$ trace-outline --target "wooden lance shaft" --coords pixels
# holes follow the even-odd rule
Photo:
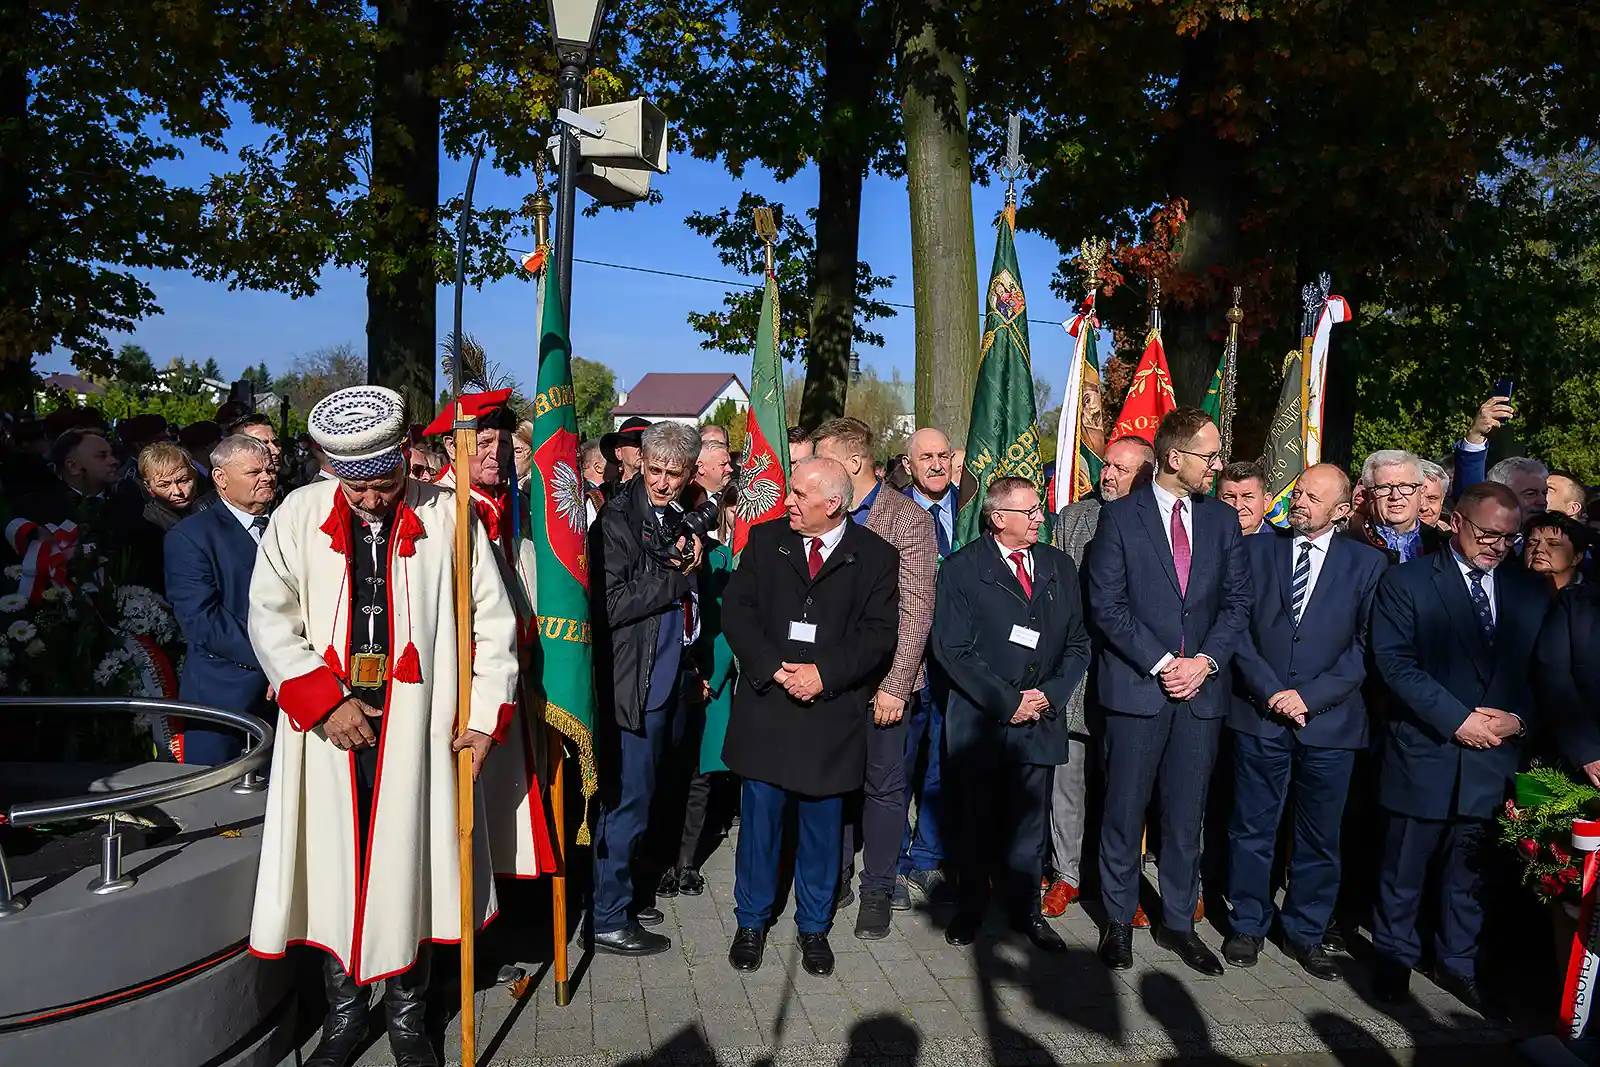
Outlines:
[[[457,644],[457,697],[456,736],[461,736],[468,728],[471,702],[473,614],[472,587],[472,541],[470,523],[470,466],[468,458],[476,453],[476,430],[458,399],[454,406],[455,474],[456,519],[454,573]],[[457,806],[460,902],[461,1060],[463,1067],[475,1067],[475,912],[473,832],[475,811],[471,748],[464,748],[457,754]]]

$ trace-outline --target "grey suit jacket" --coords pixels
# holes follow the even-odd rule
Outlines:
[[[1070,556],[1081,573],[1087,548],[1096,533],[1102,504],[1098,497],[1090,497],[1064,506],[1056,515],[1053,527],[1053,544]],[[1086,735],[1090,732],[1084,706],[1090,676],[1086,673],[1074,687],[1068,702],[1066,717],[1070,734]]]

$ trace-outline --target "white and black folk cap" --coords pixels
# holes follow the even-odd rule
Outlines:
[[[332,471],[338,477],[358,480],[378,477],[391,471],[402,461],[407,435],[405,401],[396,391],[380,386],[360,385],[339,390],[318,401],[308,416],[308,432],[327,458]]]

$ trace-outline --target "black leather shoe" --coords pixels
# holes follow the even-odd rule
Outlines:
[[[1453,996],[1469,1009],[1486,1018],[1493,1018],[1484,1002],[1474,976],[1463,976],[1454,974],[1442,968],[1435,968],[1430,977],[1439,988]]]
[[[948,944],[960,947],[970,946],[976,940],[977,932],[982,922],[982,915],[958,911],[947,928],[945,938]]]
[[[655,927],[663,924],[665,920],[664,913],[657,907],[647,907],[638,910],[633,917],[640,926],[647,927]]]
[[[682,894],[688,896],[698,896],[704,894],[705,884],[704,878],[695,867],[684,867],[679,870],[678,879],[678,891]]]
[[[358,985],[332,954],[326,954],[323,961],[324,985],[329,1007],[323,1026],[321,1039],[310,1057],[304,1061],[304,1067],[345,1067],[354,1060],[368,1033],[370,1022],[370,990]]]
[[[850,879],[842,879],[838,889],[836,899],[836,911],[845,909],[855,902],[856,896]]]
[[[879,940],[885,938],[890,933],[891,921],[890,896],[889,891],[864,889],[860,896],[860,904],[854,932],[856,938],[864,940]]]
[[[1347,945],[1345,937],[1337,921],[1330,919],[1321,941],[1323,949],[1329,953],[1347,953]]]
[[[1042,951],[1054,953],[1066,951],[1067,946],[1061,937],[1042,916],[1032,916],[1017,924],[1018,931],[1024,934],[1034,946]]]
[[[592,939],[594,951],[623,956],[648,956],[668,951],[672,944],[670,938],[647,931],[637,921],[626,924],[621,930],[593,934]]]
[[[1373,982],[1374,998],[1380,1005],[1391,1006],[1398,1005],[1408,1000],[1410,995],[1409,986],[1411,975],[1410,969],[1388,961],[1379,960],[1376,965]]]
[[[1155,942],[1162,947],[1177,954],[1184,963],[1196,972],[1213,977],[1220,976],[1225,972],[1222,963],[1212,951],[1206,947],[1194,932],[1172,932],[1163,927],[1156,930]]]
[[[1327,981],[1338,980],[1341,976],[1338,968],[1328,955],[1323,944],[1318,943],[1310,946],[1303,946],[1290,944],[1286,945],[1290,953],[1308,974],[1317,979]]]
[[[676,897],[679,892],[679,873],[677,868],[669,867],[662,873],[655,892],[658,897]]]
[[[802,964],[807,973],[817,977],[825,977],[833,973],[835,962],[834,954],[828,942],[826,933],[799,933],[798,940],[801,953]]]
[[[749,927],[739,927],[736,932],[728,956],[731,966],[737,971],[748,973],[758,970],[761,965],[764,952],[765,932],[759,928]]]
[[[383,998],[389,1042],[397,1067],[441,1067],[426,1027],[426,1000],[431,968],[431,946],[423,945],[420,950],[416,963],[408,970],[387,980]]]
[[[1103,963],[1109,968],[1116,971],[1132,969],[1133,963],[1132,938],[1131,923],[1108,923],[1102,934],[1099,950],[1099,955]]]
[[[1264,940],[1262,937],[1235,933],[1225,939],[1222,948],[1223,958],[1232,966],[1244,968],[1254,967],[1257,963]]]

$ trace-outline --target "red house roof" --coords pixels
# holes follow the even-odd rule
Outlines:
[[[726,387],[732,381],[745,388],[736,375],[724,373],[680,373],[652,372],[646,374],[628,394],[627,401],[613,408],[612,414],[618,416],[630,415],[688,417],[699,416]]]
[[[103,394],[107,391],[103,386],[80,376],[64,373],[53,373],[43,377],[41,383],[45,390],[58,389],[69,393],[84,394]]]

